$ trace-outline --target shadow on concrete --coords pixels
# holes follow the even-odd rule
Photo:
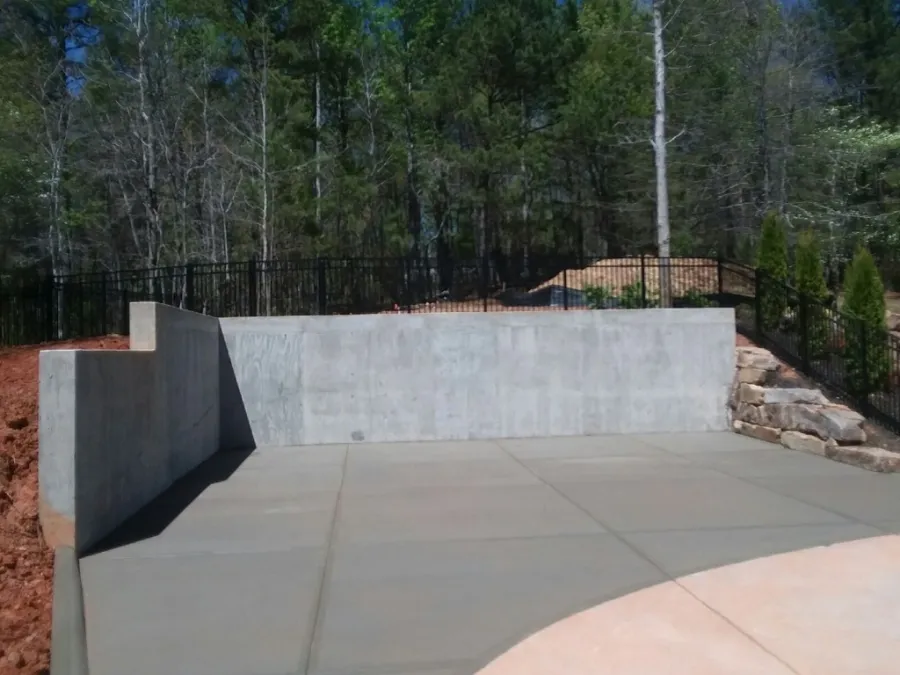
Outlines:
[[[255,441],[240,388],[238,384],[226,342],[220,327],[219,332],[219,395],[221,440],[220,445],[221,450],[230,450],[256,447]]]
[[[88,551],[83,555],[91,555],[141,541],[159,535],[165,528],[211,485],[227,480],[252,452],[252,449],[219,451],[176,482]]]

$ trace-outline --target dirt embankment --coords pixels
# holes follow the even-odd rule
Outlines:
[[[648,293],[658,294],[660,287],[660,259],[652,257],[605,259],[583,268],[570,269],[539,285],[535,290],[556,285],[581,290],[589,286],[602,286],[616,294],[621,293],[624,288],[644,282]],[[670,260],[669,271],[672,294],[677,297],[691,291],[702,293],[714,293],[719,291],[719,262],[712,258],[675,258]],[[754,283],[751,273],[741,265],[723,262],[721,266],[722,278],[722,292],[746,295],[753,293]]]
[[[29,347],[0,349],[0,675],[48,673],[49,665],[53,555],[41,539],[38,518],[38,352],[46,348],[128,349],[128,337],[108,337]]]

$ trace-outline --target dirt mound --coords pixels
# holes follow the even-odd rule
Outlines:
[[[128,337],[108,337],[36,346],[0,349],[0,482],[0,675],[49,673],[53,554],[43,543],[38,522],[38,354],[41,349],[77,348],[96,349],[128,349]]]
[[[634,258],[604,259],[582,269],[572,269],[562,272],[533,290],[538,290],[550,286],[566,286],[580,291],[589,286],[604,287],[615,295],[621,293],[623,288],[640,283],[643,278],[649,293],[658,294],[660,273],[659,258],[652,257]],[[673,258],[669,263],[673,294],[677,297],[691,291],[702,293],[717,293],[719,288],[718,260],[711,258]],[[752,294],[753,288],[752,272],[737,264],[722,263],[723,293]]]

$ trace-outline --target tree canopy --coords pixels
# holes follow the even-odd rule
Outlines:
[[[50,265],[56,271],[225,261],[236,258],[445,253],[468,257],[496,250],[526,256],[555,251],[603,255],[636,254],[654,249],[653,64],[648,3],[619,0],[110,0],[101,2],[32,1],[2,3],[0,18],[0,267]],[[667,0],[664,4],[666,34],[668,166],[672,254],[713,254],[751,259],[765,213],[779,213],[792,240],[800,231],[815,230],[828,265],[840,265],[864,241],[894,284],[900,255],[900,55],[897,2],[833,0],[801,3]]]

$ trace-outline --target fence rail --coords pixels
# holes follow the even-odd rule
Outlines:
[[[885,330],[839,310],[836,304],[807,296],[785,283],[756,271],[752,280],[754,285],[753,302],[739,305],[736,312],[738,330],[762,346],[768,348],[785,361],[844,399],[863,414],[895,432],[900,434],[900,338]]]
[[[735,299],[752,295],[753,286],[744,280],[751,268],[710,258],[639,258],[579,260],[570,256],[543,256],[513,261],[487,256],[481,259],[448,261],[430,258],[322,258],[293,261],[253,261],[175,266],[161,268],[22,277],[0,274],[0,345],[28,344],[128,332],[129,302],[152,300],[219,317],[374,313],[395,311],[408,312],[486,311],[534,309],[561,310],[593,307],[651,307],[658,304],[660,264],[670,269],[675,306],[698,304],[735,304]]]
[[[600,309],[656,307],[660,304],[660,276],[669,274],[673,306],[734,306],[738,330],[854,404],[861,412],[900,433],[900,338],[843,313],[829,303],[805,297],[789,286],[742,264],[711,258],[632,258],[579,260],[569,256],[545,256],[512,262],[494,257],[460,261],[400,258],[323,258],[292,261],[251,261],[52,276],[0,274],[0,346],[128,333],[130,301],[152,300],[219,317],[374,313]]]

